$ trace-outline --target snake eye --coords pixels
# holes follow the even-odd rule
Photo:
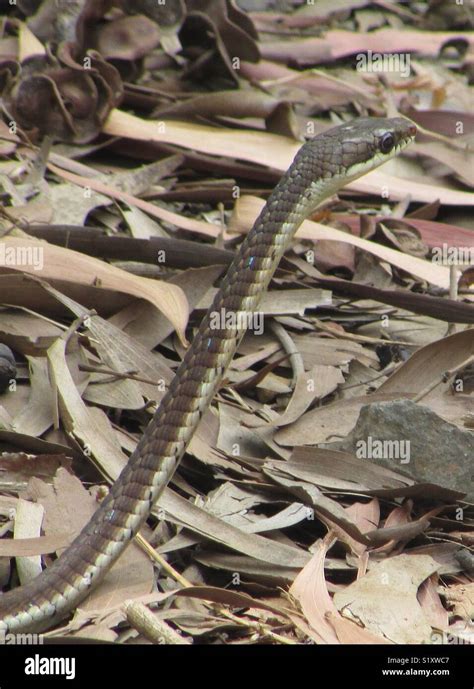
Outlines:
[[[381,138],[379,143],[379,147],[382,153],[386,154],[390,153],[393,148],[395,144],[395,140],[393,134],[389,133],[385,133]]]

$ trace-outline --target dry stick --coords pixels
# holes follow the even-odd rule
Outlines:
[[[474,355],[471,355],[457,366],[451,369],[446,370],[439,378],[432,381],[416,395],[413,399],[414,402],[417,402],[424,397],[430,392],[438,385],[446,382],[458,372],[474,362]]]
[[[267,626],[260,622],[254,622],[240,618],[224,608],[219,606],[214,606],[218,614],[231,620],[235,623],[261,635],[265,636],[276,642],[288,645],[295,645],[297,642],[271,631]],[[192,583],[176,571],[148,542],[143,536],[138,533],[135,539],[142,549],[154,560],[173,578],[184,588],[194,587]],[[206,605],[211,606],[207,603]]]
[[[292,385],[294,387],[299,376],[303,375],[305,371],[302,357],[295,344],[289,334],[277,320],[272,319],[269,324],[270,329],[279,340],[284,350],[288,355],[292,366],[293,374]]]
[[[388,345],[395,344],[401,346],[408,346],[413,347],[414,343],[409,341],[379,338],[357,334],[339,330],[335,327],[331,327],[320,320],[316,318],[311,318],[313,319],[306,321],[311,323],[316,327],[325,332],[337,338],[344,339],[356,342],[364,342],[372,344],[377,344]]]
[[[104,366],[96,366],[85,364],[79,364],[78,368],[82,371],[98,373],[110,376],[117,379],[127,379],[157,386],[158,382],[149,378],[138,376],[136,370],[132,370],[121,372]]]
[[[224,205],[221,201],[217,205],[219,211],[220,217],[220,233],[216,239],[215,244],[218,249],[224,249],[224,239],[226,231],[226,226],[224,210]]]
[[[402,361],[395,364],[391,364],[385,368],[382,372],[375,376],[364,381],[357,383],[346,385],[339,386],[338,390],[346,390],[357,387],[365,385],[370,385],[381,378],[390,376],[394,374],[405,362]]]
[[[458,291],[457,270],[455,264],[450,264],[449,268],[450,270],[450,278],[449,295],[451,300],[457,301],[458,295]],[[455,334],[456,330],[456,323],[450,322],[447,329],[447,335]]]
[[[143,604],[133,600],[126,600],[123,605],[123,609],[130,625],[153,643],[157,644],[178,645],[188,645],[193,642],[183,637],[165,622],[156,616]]]
[[[229,385],[224,388],[235,401],[238,408],[242,408],[249,412],[253,411],[251,407],[245,402],[238,392],[233,386]]]

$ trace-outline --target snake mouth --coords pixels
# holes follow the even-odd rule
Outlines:
[[[407,129],[397,149],[397,153],[404,148],[414,141],[417,133],[417,126],[412,123],[407,124]]]

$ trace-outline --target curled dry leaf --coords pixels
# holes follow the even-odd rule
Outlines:
[[[134,60],[142,57],[155,48],[160,43],[160,31],[156,23],[141,15],[133,15],[119,18],[104,25],[98,27],[95,43],[98,51],[106,58],[126,60]]]
[[[20,127],[28,131],[31,135],[48,134],[57,139],[85,143],[95,138],[101,130],[103,124],[112,109],[118,105],[122,96],[122,85],[117,71],[96,52],[92,51],[86,56],[87,68],[76,60],[67,45],[58,51],[58,56],[34,54],[23,61],[20,71],[15,75],[10,68],[7,87],[3,91],[3,96],[10,112]]]
[[[172,29],[178,30],[185,18],[186,8],[184,0],[173,0],[173,2],[168,2],[158,3],[152,0],[121,0],[121,7],[130,14],[135,14],[140,13],[152,19],[164,29],[168,31]]]

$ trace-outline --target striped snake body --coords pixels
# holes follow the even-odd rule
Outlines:
[[[244,331],[230,322],[216,328],[213,314],[255,311],[287,246],[300,224],[320,203],[347,183],[381,164],[395,155],[415,137],[416,127],[405,119],[362,118],[330,130],[305,143],[272,193],[232,263],[210,308],[203,320],[164,398],[123,471],[89,522],[59,559],[28,584],[0,596],[0,633],[45,630],[61,619],[84,599],[128,545],[150,513],[153,505],[174,473],[200,419],[209,404],[236,349]]]

